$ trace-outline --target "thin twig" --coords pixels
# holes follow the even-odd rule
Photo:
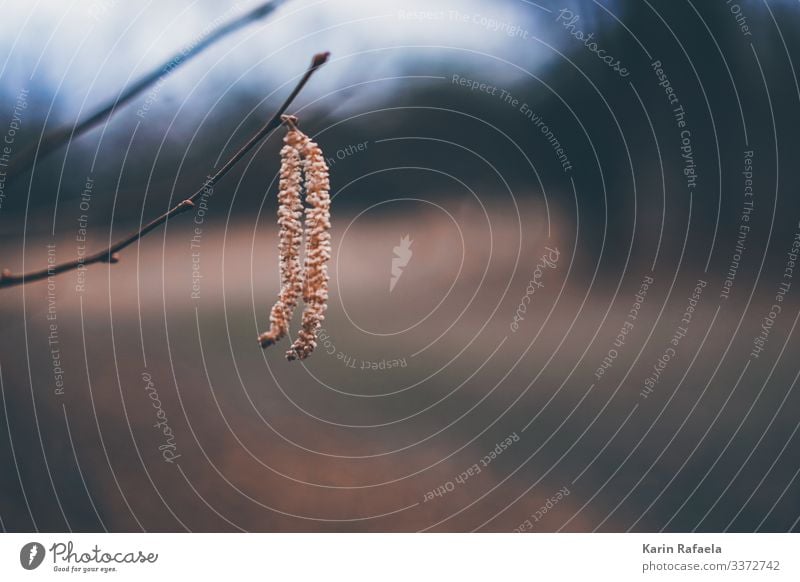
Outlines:
[[[175,216],[189,210],[195,206],[194,201],[223,178],[247,153],[272,131],[281,125],[283,115],[317,69],[327,61],[329,52],[315,54],[311,64],[292,92],[271,119],[212,176],[205,181],[202,187],[164,214],[153,220],[137,231],[107,248],[89,256],[58,264],[36,271],[15,275],[5,268],[0,275],[0,288],[29,283],[95,263],[115,263],[119,261],[119,252]]]
[[[31,145],[13,156],[7,170],[7,180],[9,184],[30,168],[36,160],[40,159],[98,125],[163,77],[167,75],[221,39],[245,26],[270,14],[287,0],[270,0],[261,4],[250,11],[216,28],[188,50],[179,52],[137,81],[117,98],[109,102],[100,109],[76,125],[58,128],[44,136],[39,142]]]

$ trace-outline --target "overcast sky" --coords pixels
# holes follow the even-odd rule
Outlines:
[[[588,31],[599,31],[610,18],[590,0],[535,3],[523,0],[288,0],[272,16],[235,33],[174,74],[159,88],[158,105],[188,98],[213,101],[230,88],[265,93],[303,71],[311,54],[326,48],[334,53],[336,74],[320,75],[309,94],[311,98],[353,84],[399,75],[443,74],[464,67],[491,70],[495,82],[511,82],[525,73],[501,61],[507,60],[535,73],[560,57],[553,50],[574,50],[576,42],[553,24],[559,8],[569,7],[581,16],[581,26]],[[201,37],[210,23],[227,21],[259,4],[251,0],[224,3],[213,0],[124,2],[120,0],[43,0],[26,2],[0,1],[0,79],[4,101],[9,104],[21,88],[31,89],[37,102],[54,103],[54,115],[70,118],[115,95],[128,83]],[[364,100],[375,94],[368,86],[358,92]],[[603,2],[606,9],[617,10],[616,3]],[[385,94],[386,84],[382,82],[380,91]]]

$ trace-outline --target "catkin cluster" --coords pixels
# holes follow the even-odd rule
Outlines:
[[[326,264],[331,257],[330,228],[330,187],[328,169],[321,148],[296,127],[294,118],[286,116],[284,121],[290,129],[284,139],[285,144],[281,151],[281,166],[278,216],[281,288],[278,299],[270,312],[270,330],[259,336],[259,342],[265,348],[277,342],[288,333],[289,323],[301,293],[304,301],[301,329],[286,355],[288,360],[305,359],[316,348],[316,337],[327,307],[329,277]],[[305,233],[305,258],[301,269],[300,252],[303,235]],[[300,223],[303,209],[301,190],[305,191],[305,224]]]

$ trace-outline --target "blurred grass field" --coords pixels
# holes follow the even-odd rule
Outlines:
[[[199,299],[192,299],[192,221],[176,222],[127,251],[118,265],[90,267],[84,293],[75,293],[76,273],[55,278],[56,320],[48,320],[48,282],[5,291],[0,316],[5,332],[0,339],[4,402],[15,449],[2,451],[8,470],[0,481],[6,498],[19,498],[19,480],[39,485],[25,491],[40,529],[183,530],[472,530],[509,531],[519,527],[564,486],[571,492],[533,524],[534,531],[569,531],[680,528],[721,529],[743,507],[731,528],[754,528],[794,471],[791,464],[777,466],[752,500],[745,502],[797,424],[791,413],[799,398],[789,392],[792,344],[780,351],[796,314],[796,302],[784,312],[770,340],[769,358],[754,363],[737,384],[749,334],[741,332],[718,368],[740,314],[728,304],[719,313],[712,282],[686,338],[653,394],[645,401],[639,395],[643,381],[670,339],[694,281],[694,273],[680,273],[673,283],[661,268],[636,326],[607,375],[597,381],[593,373],[609,350],[648,266],[635,258],[615,295],[620,273],[607,268],[596,278],[589,258],[574,252],[567,222],[554,214],[549,230],[541,204],[521,200],[519,221],[508,205],[481,206],[447,198],[440,208],[407,200],[384,212],[336,215],[330,303],[323,343],[309,361],[288,364],[281,355],[285,345],[262,351],[256,341],[278,287],[272,209],[257,221],[206,222],[199,250]],[[509,326],[546,245],[560,249],[559,265],[546,272],[516,333]],[[427,502],[425,495],[467,471],[512,433],[521,438],[477,473]],[[179,456],[167,463],[162,453],[165,440],[142,374],[151,378]],[[408,234],[413,254],[393,291],[389,290],[393,247]],[[64,396],[54,394],[52,324],[57,326],[57,346],[65,380]],[[798,502],[787,495],[764,527],[781,529]],[[26,265],[45,260],[45,240],[27,239]],[[750,305],[742,325],[754,331],[767,303],[759,300]],[[703,522],[709,496],[719,495],[746,461],[746,469]],[[59,259],[66,259],[75,244],[66,237],[56,242]],[[20,525],[30,517],[24,503],[10,509]],[[760,383],[779,354],[781,358],[765,387]]]

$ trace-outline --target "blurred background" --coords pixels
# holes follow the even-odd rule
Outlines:
[[[256,341],[279,289],[275,211],[282,130],[277,130],[210,192],[196,212],[179,216],[123,252],[120,261],[0,291],[0,527],[13,531],[796,531],[800,510],[796,323],[800,282],[793,279],[800,236],[797,163],[800,116],[798,5],[794,2],[439,0],[429,1],[287,0],[176,66],[177,60],[262,3],[70,1],[2,4],[0,48],[0,267],[18,273],[101,249],[190,195],[274,113],[319,50],[333,53],[290,108],[328,157],[334,198],[330,304],[316,353],[302,363],[283,359],[289,341],[263,352]],[[109,118],[12,177],[5,170],[53,130],[70,130],[154,70],[158,79]]]

